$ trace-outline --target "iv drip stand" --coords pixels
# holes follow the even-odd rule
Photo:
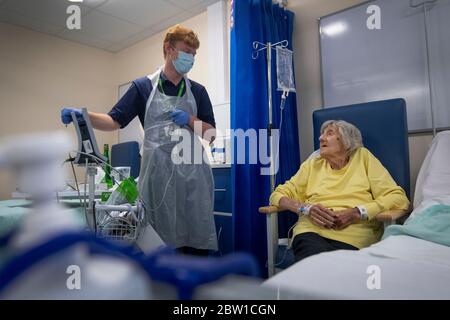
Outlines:
[[[275,163],[275,158],[273,152],[273,146],[274,144],[272,132],[273,125],[272,108],[272,74],[271,69],[272,51],[277,45],[285,49],[288,45],[287,39],[274,44],[267,42],[266,44],[256,41],[253,42],[253,47],[255,51],[252,54],[252,59],[257,59],[260,51],[266,50],[267,62],[268,101],[268,115],[269,119],[268,124],[270,159],[270,194],[275,190],[275,171],[274,167]],[[271,277],[275,274],[275,264],[274,266],[275,256],[278,245],[278,217],[274,214],[268,214],[266,223],[267,227],[267,237],[268,257],[268,261],[267,265],[268,269],[268,276]]]

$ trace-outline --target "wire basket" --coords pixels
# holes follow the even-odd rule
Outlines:
[[[144,209],[142,203],[138,201],[136,211],[131,210],[131,205],[129,211],[113,211],[109,212],[104,210],[100,211],[96,211],[96,233],[97,237],[112,240],[132,242],[136,242],[139,237],[140,233],[144,226]]]

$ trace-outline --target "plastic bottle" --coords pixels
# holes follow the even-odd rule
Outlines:
[[[138,197],[138,191],[137,184],[132,176],[127,179],[122,181],[106,202],[106,204],[114,205],[118,205],[128,203],[134,205]]]
[[[132,205],[135,204],[139,194],[137,184],[132,176],[127,179],[122,181],[116,189],[109,197],[105,203],[107,205],[119,205],[128,203]],[[109,213],[98,210],[97,213],[97,218],[100,225],[105,225],[111,219],[111,215],[114,215],[113,212]]]
[[[121,183],[117,189],[118,193],[119,191],[129,204],[134,204],[138,197],[138,191],[137,184],[134,179],[133,177],[130,177],[121,182]]]
[[[108,189],[112,188],[113,186],[113,182],[110,173],[111,173],[111,169],[109,165],[110,164],[109,151],[109,146],[108,144],[104,144],[104,150],[103,154],[105,158],[106,156],[106,161],[108,165],[106,165],[104,166],[105,176],[105,182],[107,185]]]

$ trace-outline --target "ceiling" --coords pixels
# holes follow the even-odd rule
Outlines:
[[[16,25],[30,29],[112,52],[117,52],[157,33],[162,31],[175,24],[197,15],[206,10],[208,6],[221,0],[83,0],[79,2],[71,2],[67,0],[0,0],[0,22]],[[77,5],[81,10],[81,30],[69,30],[66,25],[66,21],[71,14],[65,12],[70,5]]]

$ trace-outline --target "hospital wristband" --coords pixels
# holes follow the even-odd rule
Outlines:
[[[356,207],[359,211],[360,212],[361,220],[365,220],[364,221],[368,220],[368,212],[366,208],[364,206],[360,205],[361,206],[356,206]]]
[[[308,216],[311,208],[313,206],[311,205],[304,205],[300,206],[297,210],[297,212],[302,214]]]

